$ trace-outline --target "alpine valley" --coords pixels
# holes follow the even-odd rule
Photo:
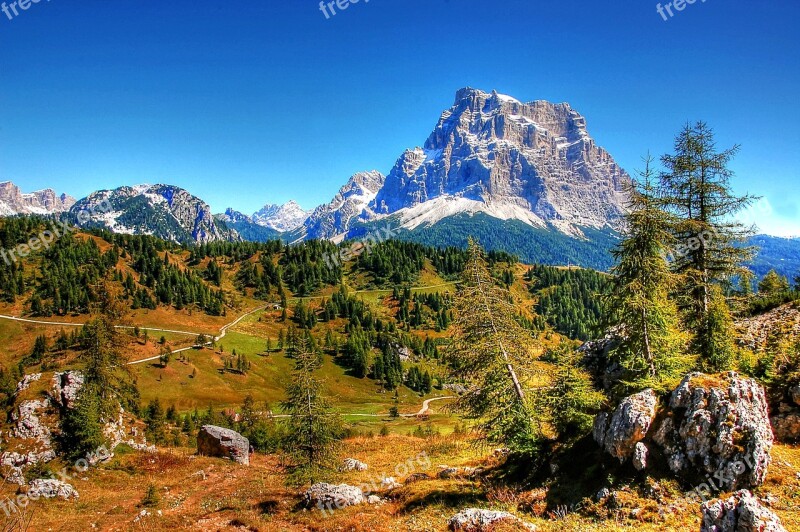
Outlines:
[[[21,214],[55,215],[76,221],[83,210],[91,214],[86,226],[104,228],[116,233],[150,235],[181,244],[239,241],[265,242],[277,239],[290,243],[319,238],[336,242],[362,238],[376,231],[390,229],[394,238],[428,245],[465,247],[469,235],[474,237],[487,249],[511,252],[527,263],[558,265],[572,264],[606,271],[613,263],[610,251],[616,244],[627,204],[625,185],[631,178],[589,134],[585,118],[567,103],[552,103],[540,100],[524,103],[500,93],[464,88],[457,91],[453,105],[442,113],[434,129],[422,146],[405,150],[386,175],[376,170],[354,174],[330,202],[307,212],[295,200],[283,205],[268,205],[250,216],[231,208],[214,216],[208,203],[175,185],[139,185],[95,192],[78,201],[50,190],[24,194],[12,182],[0,183],[0,217]],[[787,277],[800,269],[800,240],[759,235],[752,242],[762,250],[751,266],[759,277],[774,269]]]

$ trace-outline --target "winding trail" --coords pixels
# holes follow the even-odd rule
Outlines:
[[[421,409],[417,413],[404,414],[400,414],[400,417],[405,418],[412,418],[426,415],[430,410],[429,404],[436,401],[448,399],[452,399],[455,397],[449,396],[431,398],[423,401]],[[372,414],[350,413],[343,413],[342,416],[365,417],[371,417],[378,418],[387,416],[387,414]],[[284,414],[280,414],[276,415],[272,414],[271,418],[281,419],[290,418],[292,415]]]
[[[199,348],[210,345],[215,342],[217,342],[226,336],[228,329],[235,326],[245,318],[266,308],[260,306],[244,314],[229,324],[223,326],[220,330],[220,334],[214,338],[213,342],[209,341],[202,345],[196,345],[172,351],[173,354],[199,349]],[[160,355],[144,359],[128,362],[128,365],[134,365],[148,362],[158,360],[162,357]],[[148,331],[157,331],[158,329],[148,329]],[[197,335],[197,333],[184,333],[186,334]]]

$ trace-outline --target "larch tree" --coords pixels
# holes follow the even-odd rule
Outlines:
[[[645,169],[640,173],[641,181],[631,183],[629,190],[630,201],[624,239],[613,252],[617,264],[612,270],[613,277],[608,305],[624,339],[616,350],[615,355],[627,373],[623,383],[624,393],[649,387],[665,389],[692,367],[693,359],[686,355],[688,337],[682,330],[677,306],[669,295],[676,289],[678,276],[671,271],[666,257],[671,252],[674,241],[670,228],[674,222],[673,217],[657,205],[653,181],[652,160],[649,156],[645,161]]]
[[[525,450],[541,438],[542,428],[534,411],[532,390],[546,386],[548,376],[542,364],[537,364],[535,350],[539,341],[516,321],[517,310],[510,299],[509,292],[497,285],[491,274],[482,248],[471,238],[468,247],[468,259],[454,302],[453,340],[447,353],[452,379],[466,383],[467,391],[456,400],[451,408],[468,419],[478,420],[480,429],[490,441],[502,443],[517,450]]]
[[[299,480],[309,479],[313,483],[317,473],[328,466],[335,452],[340,436],[341,421],[323,393],[323,382],[315,375],[321,366],[321,362],[311,345],[307,336],[299,335],[294,346],[294,354],[295,368],[286,390],[287,398],[283,406],[290,416],[286,444],[289,453],[297,462],[299,467],[294,476]]]
[[[718,333],[711,327],[721,325],[717,320],[721,315],[710,316],[711,308],[719,305],[720,295],[712,287],[726,282],[745,271],[743,264],[752,258],[753,250],[740,244],[754,231],[735,219],[736,215],[751,205],[756,198],[750,195],[736,196],[730,183],[734,172],[728,166],[739,150],[739,145],[723,151],[717,151],[713,130],[701,121],[693,125],[688,123],[677,137],[674,144],[674,154],[663,155],[662,160],[665,170],[660,177],[660,205],[677,218],[671,229],[676,242],[672,265],[674,271],[682,276],[682,307],[686,309],[686,323],[695,331],[694,350],[704,358],[706,368],[710,370],[728,369],[719,363],[730,359],[730,353],[714,352],[720,346],[713,338]]]

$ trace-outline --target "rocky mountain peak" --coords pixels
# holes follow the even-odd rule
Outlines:
[[[252,218],[253,222],[260,226],[269,228],[280,232],[291,231],[301,226],[309,216],[310,212],[304,210],[296,201],[292,200],[283,205],[269,204],[265,205],[262,209],[253,214]]]
[[[59,213],[67,211],[77,200],[65,194],[58,194],[52,189],[46,189],[29,193],[22,193],[19,187],[12,182],[8,181],[0,183],[0,216],[10,216],[18,214],[38,214],[42,215]]]

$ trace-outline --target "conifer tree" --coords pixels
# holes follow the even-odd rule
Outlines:
[[[340,421],[323,392],[323,382],[314,374],[320,369],[321,363],[311,346],[307,336],[301,335],[296,340],[294,350],[295,369],[286,390],[287,399],[284,403],[284,408],[290,416],[287,436],[286,447],[298,464],[297,479],[308,479],[313,483],[319,471],[328,466],[336,449],[340,434]]]
[[[681,328],[677,306],[669,295],[677,286],[677,275],[672,273],[666,258],[674,241],[670,229],[674,219],[657,205],[652,180],[651,159],[647,157],[641,183],[632,183],[629,189],[630,202],[629,213],[626,217],[626,237],[613,252],[617,264],[612,270],[614,276],[608,305],[621,329],[624,339],[615,354],[629,374],[625,377],[628,387],[639,390],[648,387],[664,389],[682,376],[691,366],[692,360],[685,354],[688,338]],[[626,388],[623,393],[632,391]]]
[[[496,285],[490,273],[483,251],[471,238],[468,245],[468,259],[454,303],[456,314],[453,341],[448,351],[448,359],[451,369],[451,379],[465,382],[469,389],[451,407],[466,418],[480,420],[480,428],[490,441],[503,443],[519,450],[530,450],[540,437],[541,431],[535,418],[529,393],[532,389],[546,384],[548,377],[541,364],[536,363],[534,350],[539,342],[515,320],[517,311],[509,300],[508,292]]]
[[[744,271],[744,264],[752,258],[753,250],[739,244],[754,231],[734,219],[736,214],[750,206],[756,198],[748,195],[735,196],[730,181],[733,174],[728,165],[739,150],[739,145],[723,151],[717,151],[713,131],[702,121],[693,125],[688,123],[674,141],[674,153],[662,156],[662,163],[667,170],[660,177],[660,204],[677,218],[671,229],[676,239],[673,267],[674,271],[682,275],[681,292],[685,299],[686,321],[690,328],[697,331],[694,341],[694,349],[706,360],[723,361],[727,356],[709,350],[718,345],[713,338],[721,332],[712,328],[715,324],[727,329],[731,324],[711,319],[710,313],[713,302],[713,286],[725,282]],[[722,370],[727,368],[712,364],[710,369]]]

